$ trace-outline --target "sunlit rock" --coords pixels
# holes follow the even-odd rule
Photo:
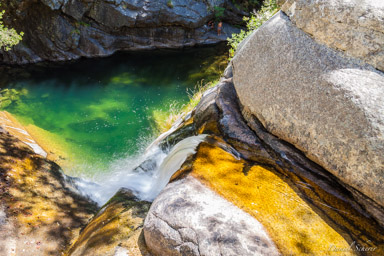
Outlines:
[[[357,60],[348,58],[341,53],[319,44],[293,24],[285,14],[280,12],[252,34],[233,60],[233,79],[236,90],[248,121],[253,118],[247,114],[252,114],[260,121],[267,131],[292,144],[304,153],[309,158],[329,171],[342,181],[384,206],[384,122],[384,74]]]
[[[69,256],[81,255],[98,256],[119,255],[120,252],[123,255],[150,255],[147,251],[142,233],[142,228],[145,217],[149,209],[150,203],[145,201],[140,201],[128,190],[121,189],[105,204],[82,231],[79,236],[66,253]]]
[[[195,179],[191,177],[174,182],[168,185],[152,204],[151,209],[145,221],[144,228],[145,240],[150,251],[155,255],[278,255],[280,254],[260,223],[249,215],[225,200],[203,185]]]
[[[0,255],[60,255],[64,250],[77,235],[80,229],[85,226],[88,220],[97,210],[96,205],[74,192],[57,165],[36,154],[25,144],[5,131],[1,131],[0,136],[0,216]]]
[[[371,220],[352,207],[353,204],[348,204],[346,198],[342,201],[338,197],[342,196],[342,189],[331,194],[304,178],[292,179],[287,179],[286,174],[268,166],[253,164],[243,160],[237,160],[234,156],[220,148],[204,142],[199,148],[192,165],[190,175],[196,178],[226,199],[258,220],[263,225],[281,253],[285,255],[340,255],[338,251],[331,250],[335,248],[349,248],[352,241],[367,248],[375,248],[373,255],[377,255],[384,250],[383,244],[384,236],[378,235],[382,229],[376,226],[375,222]],[[347,250],[342,255],[355,255],[354,251]],[[345,228],[349,230],[348,234],[340,231]],[[326,182],[319,179],[317,182]],[[359,235],[364,233],[366,237]]]
[[[383,212],[380,207],[358,191],[341,182],[337,178],[309,159],[292,145],[269,133],[254,116],[247,114],[243,117],[231,77],[229,75],[214,88],[205,93],[199,104],[192,112],[193,123],[188,125],[194,129],[190,134],[211,134],[199,146],[195,155],[187,160],[179,170],[171,177],[170,182],[156,200],[149,212],[145,226],[145,232],[149,249],[156,255],[160,255],[162,250],[173,256],[188,253],[198,256],[205,240],[192,240],[178,229],[184,225],[204,229],[204,221],[193,222],[188,214],[203,215],[205,219],[211,217],[216,218],[215,212],[205,213],[199,204],[192,203],[195,197],[200,201],[199,193],[204,193],[205,189],[213,190],[223,198],[244,211],[261,223],[269,236],[276,245],[277,252],[286,255],[340,255],[340,249],[346,255],[354,255],[361,247],[371,251],[368,255],[379,255],[383,251],[384,237],[376,234],[383,234]],[[215,208],[214,200],[208,200],[207,207]],[[189,183],[201,184],[197,188]],[[224,217],[227,211],[222,211]],[[257,247],[253,252],[258,253]],[[174,140],[174,136],[167,134]]]
[[[384,71],[384,2],[380,0],[368,0],[364,1],[358,0],[318,0],[314,1],[300,0],[288,0],[281,8],[289,17],[292,22],[300,29],[312,36],[315,40],[332,48],[343,51],[347,55],[361,59],[378,69]]]

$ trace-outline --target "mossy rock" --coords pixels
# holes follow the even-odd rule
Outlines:
[[[145,201],[141,201],[135,197],[131,191],[126,189],[120,189],[99,211],[89,223],[81,232],[79,237],[68,250],[65,255],[84,255],[101,256],[114,255],[119,252],[124,252],[130,255],[148,255],[141,230],[147,213],[151,204]]]

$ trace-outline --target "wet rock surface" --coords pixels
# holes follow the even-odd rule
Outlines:
[[[2,8],[6,9],[7,16],[3,18],[6,23],[17,30],[25,33],[23,41],[9,52],[0,51],[0,62],[14,64],[22,64],[43,61],[60,61],[77,59],[83,56],[88,57],[104,56],[109,55],[119,50],[143,50],[165,48],[180,48],[188,46],[214,44],[223,41],[234,32],[238,30],[231,25],[242,23],[241,17],[245,14],[239,10],[229,1],[187,1],[183,0],[139,1],[114,1],[94,0],[90,1],[76,0],[70,1],[49,0],[29,1],[7,0],[2,2]],[[214,6],[227,7],[223,19],[224,23],[222,36],[218,36],[216,29],[210,29],[207,25],[208,21],[214,20]]]

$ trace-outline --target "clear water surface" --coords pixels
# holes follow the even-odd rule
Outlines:
[[[181,105],[188,102],[187,90],[193,90],[197,83],[217,79],[225,67],[225,50],[220,47],[213,47],[174,51],[127,53],[119,53],[109,58],[81,60],[71,63],[45,65],[41,67],[35,66],[24,69],[22,76],[27,78],[14,79],[7,87],[16,90],[20,96],[5,109],[17,118],[25,127],[38,127],[39,131],[45,131],[39,135],[45,137],[53,144],[57,144],[67,152],[69,160],[73,165],[64,169],[66,173],[77,176],[92,175],[98,172],[107,172],[112,162],[118,159],[134,156],[155,136],[154,119],[156,115],[164,114],[174,105]]]

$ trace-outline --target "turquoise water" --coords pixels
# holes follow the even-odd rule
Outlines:
[[[217,48],[204,48],[179,51],[132,53],[121,53],[108,58],[77,61],[73,63],[57,64],[48,68],[35,66],[24,70],[23,79],[15,80],[8,84],[8,88],[14,89],[19,93],[18,98],[5,108],[9,112],[15,116],[24,126],[33,125],[43,129],[60,138],[73,159],[68,160],[76,164],[65,171],[70,174],[82,172],[103,172],[107,171],[109,164],[117,159],[137,154],[157,133],[155,126],[154,117],[164,114],[175,106],[180,106],[189,101],[187,90],[191,90],[202,80],[207,81],[217,79],[225,67],[223,49]]]

